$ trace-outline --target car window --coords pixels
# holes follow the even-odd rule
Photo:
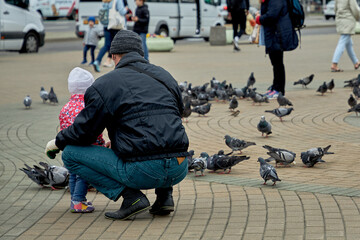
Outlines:
[[[28,9],[29,4],[29,0],[5,0],[6,3],[12,5],[25,9]]]

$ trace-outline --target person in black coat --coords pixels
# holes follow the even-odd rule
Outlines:
[[[283,51],[290,51],[296,49],[298,45],[298,38],[293,26],[289,15],[287,1],[285,0],[263,0],[261,6],[261,17],[258,12],[256,19],[257,24],[262,25],[264,30],[264,37],[266,52],[269,56],[273,67],[273,73],[274,75],[273,84],[270,90],[267,94],[269,98],[277,98],[278,93],[280,92],[285,96],[285,69],[283,61]]]
[[[175,79],[163,68],[151,64],[143,58],[144,54],[140,37],[136,33],[126,30],[120,30],[112,41],[110,51],[116,66],[114,70],[98,78],[85,92],[85,108],[80,112],[71,126],[59,132],[54,140],[49,141],[44,152],[52,159],[62,149],[62,158],[67,169],[73,173],[80,176],[108,198],[115,201],[123,197],[122,205],[118,211],[105,213],[106,218],[125,220],[150,208],[149,200],[139,189],[154,189],[157,197],[150,210],[150,214],[161,215],[166,215],[175,210],[172,195],[173,187],[185,178],[188,170],[187,161],[189,141],[181,118],[184,108],[180,89]],[[106,127],[111,143],[111,149],[91,145]]]
[[[135,0],[137,7],[135,12],[135,16],[131,19],[135,22],[134,26],[133,31],[139,34],[142,40],[142,44],[144,52],[144,59],[149,60],[147,44],[146,43],[146,36],[148,32],[148,28],[149,22],[150,17],[148,7],[144,2],[146,1],[144,0]]]
[[[248,14],[249,6],[249,0],[227,0],[227,7],[228,11],[231,16],[233,29],[233,36],[234,50],[236,51],[240,51],[240,49],[238,45],[238,42],[241,36],[245,33],[246,25],[246,15]],[[239,26],[240,24],[240,31],[238,31]]]

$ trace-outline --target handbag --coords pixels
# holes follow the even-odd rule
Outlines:
[[[109,18],[108,25],[108,30],[113,29],[117,30],[124,29],[125,21],[125,17],[120,14],[116,9],[116,8],[115,4],[116,0],[113,0],[112,8],[110,9],[109,10],[109,15],[108,20]]]

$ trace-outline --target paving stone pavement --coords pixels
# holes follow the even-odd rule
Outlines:
[[[247,100],[239,100],[240,116],[230,117],[228,103],[214,102],[207,117],[190,116],[188,123],[184,124],[190,139],[190,149],[195,149],[195,156],[204,151],[213,154],[220,150],[230,151],[223,139],[225,134],[256,142],[257,146],[251,146],[243,151],[250,159],[235,166],[230,174],[213,174],[206,172],[204,177],[195,177],[191,172],[186,179],[174,188],[175,212],[168,217],[154,217],[147,213],[137,216],[134,221],[112,221],[104,218],[104,212],[116,210],[120,205],[110,201],[100,193],[89,192],[88,199],[94,203],[96,211],[90,214],[74,214],[69,212],[70,194],[64,190],[52,191],[46,188],[42,189],[32,182],[18,169],[25,163],[32,165],[42,161],[57,165],[62,165],[60,156],[53,160],[46,159],[43,146],[58,132],[58,112],[68,99],[67,86],[67,76],[70,70],[80,62],[81,52],[40,53],[35,55],[0,54],[0,211],[0,239],[308,239],[360,239],[360,179],[358,163],[360,151],[360,118],[347,112],[347,99],[352,90],[342,88],[343,81],[357,76],[358,72],[354,70],[346,55],[341,58],[341,67],[345,69],[344,73],[329,73],[331,55],[338,39],[336,35],[302,36],[302,49],[285,54],[287,77],[287,97],[293,102],[295,111],[282,122],[276,117],[263,111],[277,107],[276,101],[258,106]],[[195,42],[176,46],[172,53],[154,53],[150,55],[151,61],[169,70],[179,82],[186,80],[196,85],[207,82],[213,75],[221,80],[226,79],[236,87],[242,87],[251,71],[255,71],[256,85],[260,92],[265,90],[272,78],[272,71],[268,57],[264,57],[264,49],[249,45],[243,45],[240,54],[233,54],[231,46],[211,47],[206,43]],[[276,169],[282,181],[275,186],[265,185],[259,175],[259,165],[256,161],[259,156],[266,157],[265,144],[292,150],[297,154],[296,165]],[[317,164],[314,168],[304,168],[300,158],[301,152],[313,147],[324,147],[331,144],[334,155],[323,156],[326,163]],[[38,95],[41,86],[54,87],[60,101],[59,105],[43,104]],[[273,124],[273,134],[264,139],[255,128],[262,114]],[[335,78],[335,92],[319,96],[315,91],[322,82]],[[292,81],[314,72],[316,80],[306,89],[292,85]],[[26,93],[33,97],[31,109],[25,110],[21,102]],[[147,190],[146,194],[152,203],[155,199],[154,190]],[[354,37],[355,51],[360,43],[360,39]],[[109,70],[104,68],[102,73],[93,73],[96,78]]]

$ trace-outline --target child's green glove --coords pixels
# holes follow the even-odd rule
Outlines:
[[[54,139],[50,141],[49,141],[46,146],[45,150],[45,154],[51,159],[53,159],[57,156],[55,155],[60,152],[60,149],[56,146],[55,141],[55,139]]]

